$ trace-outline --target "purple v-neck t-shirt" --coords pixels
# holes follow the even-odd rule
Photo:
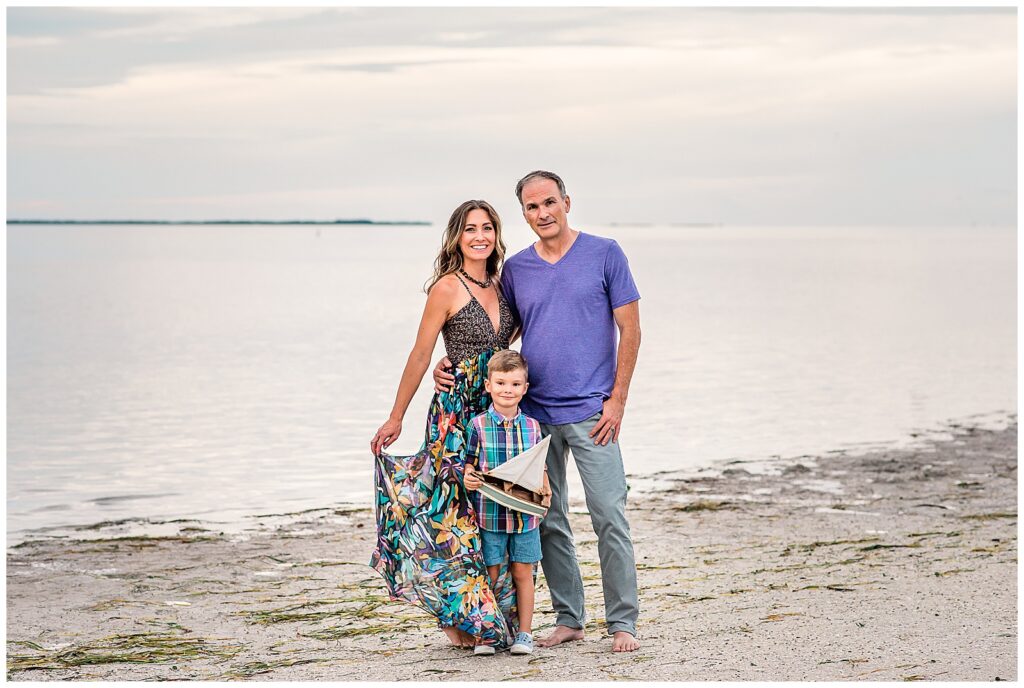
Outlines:
[[[624,253],[615,241],[580,232],[565,255],[553,265],[542,259],[532,245],[505,261],[501,282],[507,300],[520,319],[523,330],[521,351],[529,366],[529,390],[521,405],[523,412],[546,424],[556,425],[580,422],[600,412],[613,387],[616,367],[617,331],[612,310],[640,298]]]

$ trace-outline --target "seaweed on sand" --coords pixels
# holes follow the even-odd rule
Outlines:
[[[938,571],[934,572],[934,577],[943,577],[953,575],[959,573],[970,572],[976,569],[965,569],[957,568],[945,571]]]
[[[667,596],[687,598],[679,602],[679,604],[687,604],[716,599],[716,597],[711,595],[705,595],[697,597],[690,596],[688,593],[678,593],[668,592],[670,593],[665,593]]]
[[[341,625],[317,629],[299,634],[304,637],[327,640],[366,635],[411,631],[426,627],[429,620],[425,617],[417,615],[397,614],[380,608],[389,604],[388,597],[381,595],[368,594],[355,597],[321,599],[270,609],[234,612],[234,614],[245,617],[248,622],[263,625],[300,622],[311,623],[329,620],[345,622]],[[331,609],[319,609],[329,605],[338,605]]]
[[[406,624],[374,624],[376,625],[362,626],[351,625],[345,626],[334,626],[299,634],[300,636],[322,640],[334,640],[351,637],[382,634],[392,632],[416,630],[417,627],[410,627]]]
[[[538,675],[543,671],[539,668],[533,668],[522,672],[508,676],[499,680],[503,681],[524,680]]]
[[[801,612],[785,612],[781,613],[773,613],[761,618],[762,623],[777,622],[781,621],[788,617],[801,616],[805,615]]]
[[[656,565],[652,564],[638,563],[636,567],[639,570],[660,570],[679,569],[690,568],[689,566],[680,564],[676,565],[669,564],[663,565]]]
[[[984,513],[964,515],[959,518],[967,520],[992,520],[1004,518],[1009,519],[1016,519],[1018,515],[1014,512],[995,512],[991,513]]]
[[[360,598],[351,599],[341,598],[329,598],[305,602],[272,609],[233,612],[244,617],[251,623],[266,625],[277,623],[302,622],[314,622],[333,617],[352,618],[360,618],[364,619],[373,616],[377,608],[387,603],[387,599],[382,596],[367,596]],[[363,601],[364,605],[356,609],[341,608],[330,610],[314,610],[315,608],[335,604],[341,604],[354,601]]]
[[[281,668],[313,663],[317,663],[331,661],[330,658],[297,658],[295,659],[284,659],[267,662],[257,661],[236,665],[216,678],[248,678],[260,674],[272,672],[276,669]]]
[[[761,568],[750,572],[750,576],[768,572],[773,573],[780,573],[798,570],[816,568],[830,568],[835,566],[846,565],[857,563],[865,559],[865,556],[859,556],[837,561],[828,561],[816,563],[810,563],[787,566],[768,568]]]
[[[221,539],[214,536],[196,536],[174,535],[158,536],[137,535],[109,538],[98,538],[76,539],[63,537],[45,540],[29,540],[9,547],[15,549],[56,544],[81,547],[81,549],[68,548],[58,553],[63,554],[107,553],[113,550],[119,550],[121,546],[141,549],[156,547],[162,543],[175,543],[184,544],[213,542]]]
[[[86,665],[95,665],[115,663],[158,664],[184,659],[230,658],[242,651],[243,647],[233,642],[219,643],[215,641],[231,641],[225,638],[204,638],[157,632],[151,633],[119,634],[61,649],[48,649],[29,641],[10,641],[10,645],[19,645],[35,651],[31,653],[8,653],[7,667],[9,672],[36,669],[62,669]]]
[[[794,548],[798,548],[802,552],[811,552],[818,548],[822,547],[849,544],[860,544],[868,542],[875,542],[880,539],[877,537],[867,537],[869,538],[849,539],[843,539],[828,541],[819,541],[803,544],[795,544],[787,545],[785,549],[780,554],[780,556],[789,556]]]
[[[919,542],[908,544],[874,544],[860,548],[860,551],[871,551],[883,549],[910,548],[918,548],[921,546]]]
[[[728,501],[697,500],[681,506],[675,506],[671,508],[676,511],[689,512],[727,510],[738,508]]]
[[[140,600],[132,600],[121,598],[116,598],[110,600],[102,601],[85,608],[87,611],[109,611],[124,606],[129,606],[144,607],[148,605],[155,606],[163,606],[163,602]]]

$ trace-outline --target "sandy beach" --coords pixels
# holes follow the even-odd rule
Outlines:
[[[451,647],[422,611],[387,599],[380,577],[365,565],[374,542],[372,511],[331,506],[298,514],[262,516],[243,534],[222,534],[200,521],[148,524],[157,535],[124,535],[139,523],[106,524],[72,537],[32,541],[7,549],[7,676],[14,680],[778,680],[1016,680],[1017,426],[1000,431],[952,425],[951,437],[916,448],[834,453],[779,462],[765,470],[736,461],[690,475],[659,474],[657,493],[632,494],[629,509],[639,571],[641,651],[614,655],[601,628],[603,613],[596,540],[582,506],[573,515],[590,616],[586,640],[520,657],[481,658]],[[547,588],[540,578],[535,629],[542,636],[553,620]]]

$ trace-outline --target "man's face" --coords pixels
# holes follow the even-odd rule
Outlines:
[[[561,196],[557,185],[555,181],[544,178],[532,180],[523,187],[521,198],[524,217],[540,239],[552,239],[569,230],[567,217],[570,207],[570,198]]]

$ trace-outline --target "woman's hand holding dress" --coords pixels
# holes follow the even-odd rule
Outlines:
[[[371,441],[370,446],[373,455],[377,456],[381,450],[385,449],[398,439],[402,430],[402,422],[393,418],[389,418],[377,431]]]

